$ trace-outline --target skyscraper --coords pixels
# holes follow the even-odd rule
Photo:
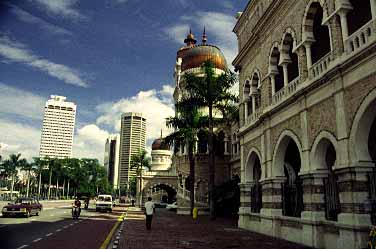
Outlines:
[[[66,97],[54,95],[51,95],[49,100],[45,103],[45,110],[44,114],[42,131],[40,149],[40,157],[66,158],[70,158],[72,155],[72,150],[76,110],[76,105],[72,102],[66,102]]]
[[[104,165],[105,168],[108,176],[108,180],[110,184],[112,184],[114,189],[118,189],[119,169],[119,160],[120,140],[120,136],[118,135],[111,135],[107,138],[105,146]]]
[[[135,169],[131,170],[130,168],[131,156],[138,153],[140,150],[144,150],[146,146],[146,120],[141,113],[124,113],[121,117],[120,147],[120,159],[119,168],[120,186],[124,186],[128,184],[130,177],[136,176]]]

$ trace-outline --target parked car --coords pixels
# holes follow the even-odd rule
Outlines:
[[[96,201],[96,211],[107,211],[112,212],[113,207],[113,203],[112,196],[110,195],[98,195],[98,197]]]
[[[13,203],[8,203],[8,205],[4,206],[2,210],[2,213],[3,217],[7,217],[20,215],[25,216],[28,218],[32,215],[36,215],[38,216],[41,212],[43,208],[42,204],[40,204],[38,200],[34,198],[19,198]]]
[[[167,204],[166,209],[171,210],[176,210],[178,206],[177,203],[178,202],[174,202],[171,204]]]

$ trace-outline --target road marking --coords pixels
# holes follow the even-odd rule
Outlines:
[[[123,220],[123,219],[126,214],[126,212],[123,212],[118,218],[116,222],[107,236],[105,240],[101,246],[100,249],[106,249],[108,246],[114,233],[115,233],[115,231]]]
[[[74,224],[78,224],[79,222],[80,221],[76,221],[75,223],[74,221]]]
[[[43,239],[42,238],[38,238],[34,240],[31,242],[35,242],[34,243],[39,241]]]
[[[27,245],[23,245],[19,247],[16,249],[21,249],[29,246]]]
[[[50,234],[46,234],[46,237],[48,237],[54,234],[52,233],[48,233]]]
[[[69,227],[68,225],[67,225],[62,228],[65,229]]]
[[[56,232],[58,232],[62,231],[62,229],[57,229]]]

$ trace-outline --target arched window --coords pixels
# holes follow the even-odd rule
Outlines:
[[[355,32],[366,24],[371,20],[372,20],[372,15],[371,11],[370,0],[350,0],[350,2],[353,8],[347,15],[347,19],[349,35],[353,34]]]
[[[290,82],[297,78],[299,76],[299,72],[298,57],[296,53],[293,53],[293,48],[294,40],[292,35],[290,34],[286,34],[283,40],[282,53],[282,58],[287,65],[287,68],[288,82]]]
[[[261,96],[260,92],[261,82],[259,75],[257,72],[254,72],[251,82],[251,90],[252,106],[252,113],[254,112],[253,110],[255,110],[259,108],[261,104]]]
[[[283,70],[282,66],[279,65],[280,59],[280,53],[277,47],[274,47],[271,54],[270,59],[269,71],[272,76],[270,77],[274,77],[274,86],[274,93],[278,92],[280,90],[284,87],[284,79]]]
[[[328,26],[322,24],[323,20],[323,7],[317,2],[315,2],[310,5],[309,10],[306,17],[305,24],[305,28],[306,36],[314,39],[314,41],[311,46],[311,55],[313,64],[318,61],[326,55],[331,51],[330,39],[330,35]]]

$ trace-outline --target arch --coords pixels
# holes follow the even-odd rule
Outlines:
[[[370,0],[349,0],[352,10],[350,10],[347,14],[347,21],[349,34],[347,35],[351,35],[354,33],[366,24],[371,20],[372,20],[372,16]]]
[[[350,134],[350,146],[349,146],[352,164],[353,163],[371,162],[372,160],[371,154],[370,154],[367,141],[373,124],[376,118],[376,89],[373,89],[364,99],[361,104],[357,111],[352,124]]]
[[[261,85],[261,74],[259,70],[257,69],[256,68],[253,72],[253,73],[251,77],[251,81],[249,81],[253,84],[251,85],[256,85],[258,89]]]
[[[311,0],[307,6],[305,12],[303,20],[302,31],[302,38],[303,42],[307,42],[311,44],[310,48],[311,50],[312,63],[315,63],[331,51],[331,35],[330,27],[326,25],[328,15],[327,13],[325,1],[321,0]]]
[[[294,141],[298,149],[300,158],[302,158],[302,153],[301,155],[302,147],[300,141],[297,135],[290,130],[284,130],[280,135],[274,148],[273,159],[273,164],[272,171],[271,173],[273,177],[284,176],[284,168],[285,156],[288,144],[289,144],[290,140]]]
[[[338,148],[338,143],[336,138],[332,134],[327,131],[323,131],[319,133],[319,134],[316,138],[313,144],[310,155],[311,159],[312,170],[323,170],[327,169],[325,160],[326,153],[330,145],[331,145],[335,148],[334,149],[337,154]],[[335,167],[338,161],[339,160],[336,160],[334,165],[330,166]]]
[[[281,43],[281,56],[279,64],[287,64],[287,70],[288,82],[290,82],[297,78],[299,75],[299,66],[298,55],[294,52],[296,49],[296,43],[297,43],[295,35],[295,31],[291,28],[287,28],[283,35]]]
[[[271,51],[269,57],[269,75],[273,77],[275,77],[274,80],[274,89],[275,93],[277,92],[284,87],[284,78],[283,69],[281,65],[280,67],[280,52],[279,45],[276,41],[272,46]]]
[[[162,183],[158,182],[160,183],[155,183],[147,188],[148,192],[152,194],[154,193],[153,189],[158,188],[159,188],[167,192],[167,201],[168,203],[172,203],[176,198],[177,191],[175,187],[171,184],[167,183]]]
[[[257,148],[253,147],[252,147],[248,154],[245,166],[245,182],[253,182],[254,180],[254,167],[257,160],[260,162],[260,171],[261,169],[261,154]]]

